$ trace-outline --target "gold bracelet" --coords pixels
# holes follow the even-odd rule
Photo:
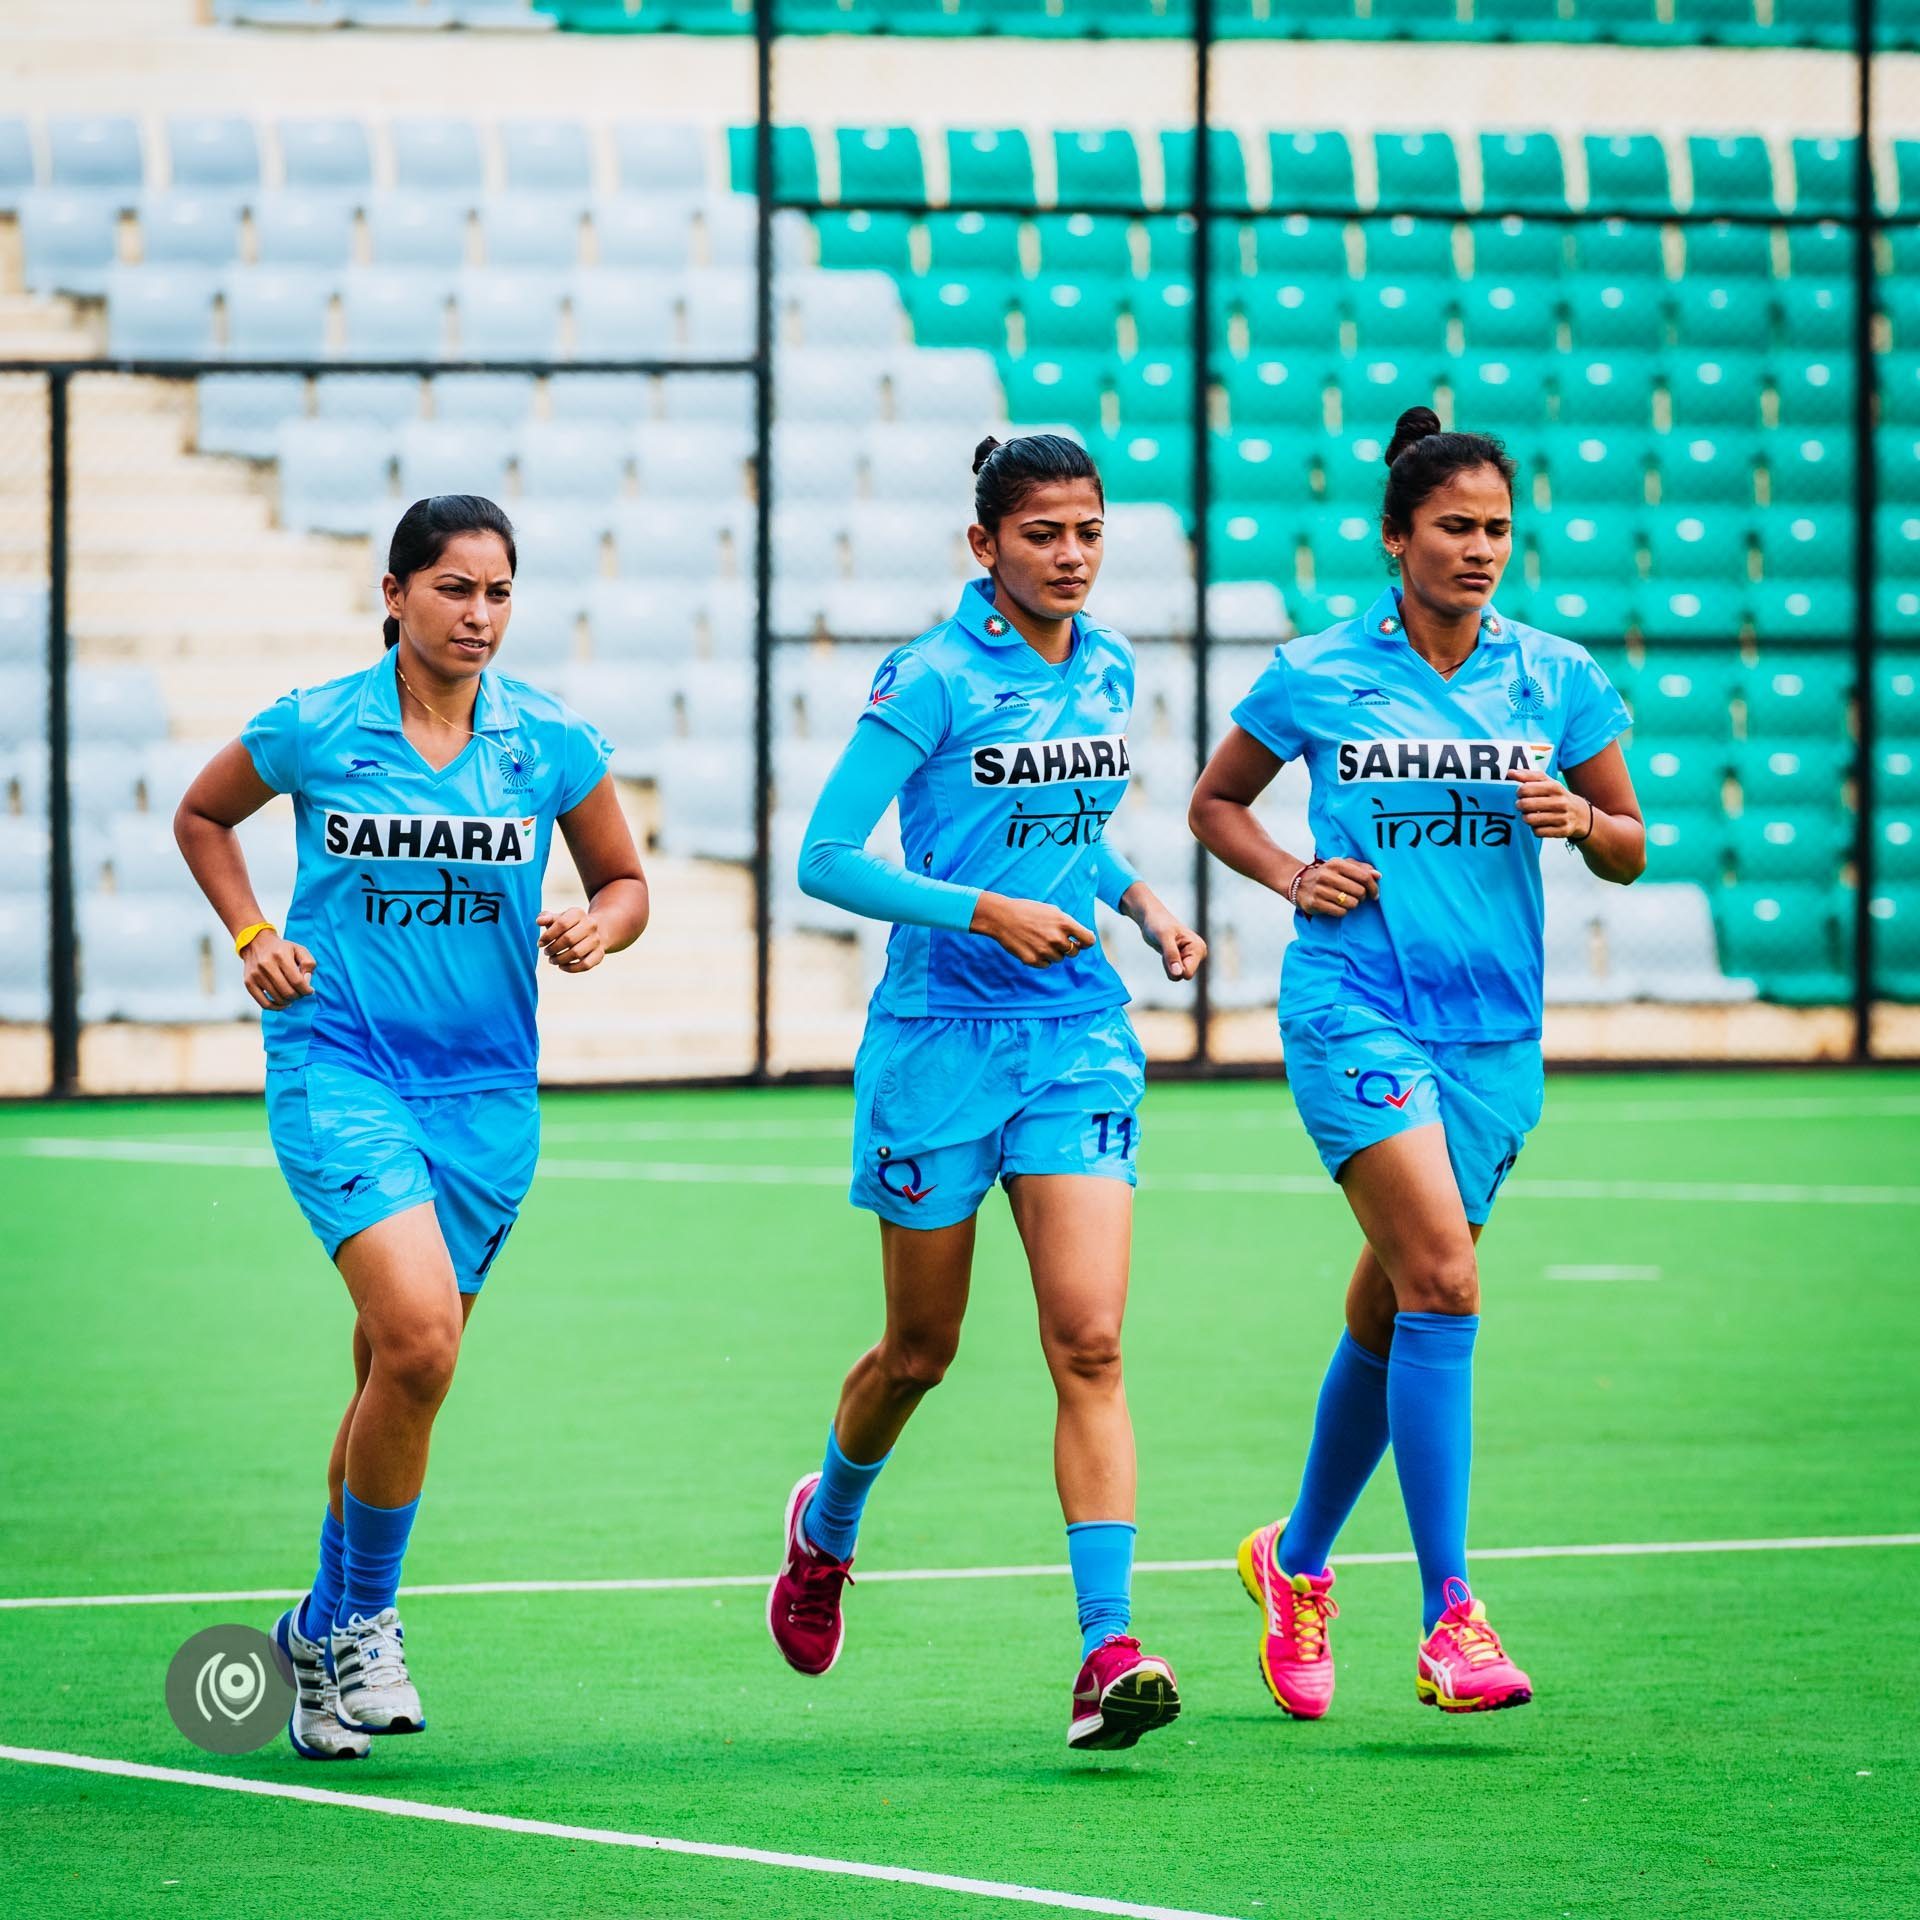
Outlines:
[[[270,931],[278,933],[278,929],[272,923],[260,922],[245,927],[234,938],[234,949],[237,955],[243,955],[246,948],[259,934]]]

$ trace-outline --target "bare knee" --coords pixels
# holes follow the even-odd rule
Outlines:
[[[890,1392],[901,1398],[916,1398],[941,1384],[958,1350],[958,1331],[937,1330],[887,1334],[877,1350],[878,1364]]]
[[[1458,1249],[1438,1250],[1415,1257],[1393,1276],[1399,1311],[1462,1316],[1479,1312],[1479,1291],[1476,1254],[1470,1244]]]
[[[1044,1341],[1050,1369],[1059,1383],[1104,1390],[1118,1386],[1122,1364],[1120,1329],[1117,1324],[1091,1323],[1048,1333]]]
[[[375,1347],[374,1364],[393,1388],[415,1403],[437,1405],[445,1396],[452,1382],[461,1335],[457,1318],[403,1329]]]

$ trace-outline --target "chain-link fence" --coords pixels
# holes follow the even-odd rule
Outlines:
[[[1716,46],[1668,9],[1658,47],[1571,45],[1577,7],[1495,21],[1374,4],[1328,40],[1146,8],[1107,39],[1010,40],[991,110],[885,126],[818,122],[823,18],[762,10],[760,120],[730,136],[732,210],[652,253],[647,212],[592,211],[552,348],[505,365],[482,345],[541,276],[503,250],[454,290],[467,363],[355,364],[355,300],[403,331],[404,290],[365,265],[335,292],[332,350],[245,371],[189,353],[3,378],[6,951],[0,1063],[8,1090],[242,1086],[258,1076],[257,1033],[169,840],[172,803],[207,751],[275,693],[362,665],[376,645],[378,554],[405,500],[441,488],[497,493],[522,528],[511,663],[601,724],[657,882],[656,925],[633,956],[543,1000],[546,1071],[557,1080],[775,1076],[847,1068],[885,936],[804,896],[794,870],[806,816],[886,650],[949,612],[966,575],[972,444],[1005,423],[1071,430],[1096,453],[1113,508],[1094,611],[1136,642],[1132,793],[1107,830],[1167,900],[1205,926],[1214,956],[1202,987],[1169,986],[1129,929],[1106,931],[1155,1059],[1205,1071],[1278,1061],[1273,997],[1291,921],[1277,901],[1198,855],[1183,822],[1194,772],[1273,646],[1364,609],[1388,580],[1377,534],[1384,440],[1407,404],[1504,437],[1521,470],[1502,612],[1589,646],[1630,702],[1629,760],[1649,820],[1650,872],[1634,889],[1602,888],[1557,848],[1546,849],[1549,1052],[1577,1059],[1847,1058],[1920,1052],[1920,308],[1920,135],[1910,53],[1870,57],[1830,22],[1802,45]],[[291,836],[270,811],[246,834],[264,902],[291,888]],[[936,98],[940,41],[887,42],[902,98]],[[1282,844],[1307,850],[1306,788],[1288,767],[1263,805]],[[1089,128],[1061,103],[1056,58],[1116,124]],[[215,302],[230,359],[256,284]]]

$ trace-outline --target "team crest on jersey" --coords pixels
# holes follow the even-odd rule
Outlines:
[[[364,814],[330,811],[325,816],[323,843],[329,855],[355,861],[445,861],[491,865],[520,865],[533,860],[537,842],[537,817],[505,818],[408,814]]]
[[[1103,672],[1099,683],[1100,689],[1105,695],[1113,711],[1120,712],[1127,710],[1128,701],[1123,683],[1116,669],[1110,666]]]
[[[1534,716],[1542,712],[1547,702],[1546,691],[1540,682],[1530,674],[1522,671],[1509,682],[1506,691],[1510,706],[1516,714]]]
[[[994,614],[987,617],[984,623],[986,633],[996,638],[1004,636],[1009,630],[1009,624],[1004,617]]]
[[[973,751],[971,781],[975,787],[1020,787],[1102,779],[1129,779],[1130,761],[1125,734],[1106,736],[1089,736],[1024,743],[1004,743],[980,746]]]
[[[513,743],[502,749],[498,756],[498,766],[506,787],[510,792],[522,793],[528,791],[534,783],[537,754],[531,744]]]

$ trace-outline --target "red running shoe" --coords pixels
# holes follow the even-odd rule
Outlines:
[[[768,1622],[773,1640],[788,1664],[803,1674],[818,1676],[830,1670],[839,1657],[845,1635],[841,1601],[843,1587],[851,1582],[851,1560],[837,1561],[815,1548],[806,1538],[801,1519],[821,1475],[813,1472],[801,1480],[792,1491],[787,1505],[784,1562],[769,1591]]]
[[[1137,1638],[1111,1634],[1087,1657],[1076,1680],[1067,1743],[1070,1749],[1103,1751],[1130,1748],[1146,1733],[1171,1723],[1181,1711],[1174,1672],[1164,1658],[1144,1654]]]

